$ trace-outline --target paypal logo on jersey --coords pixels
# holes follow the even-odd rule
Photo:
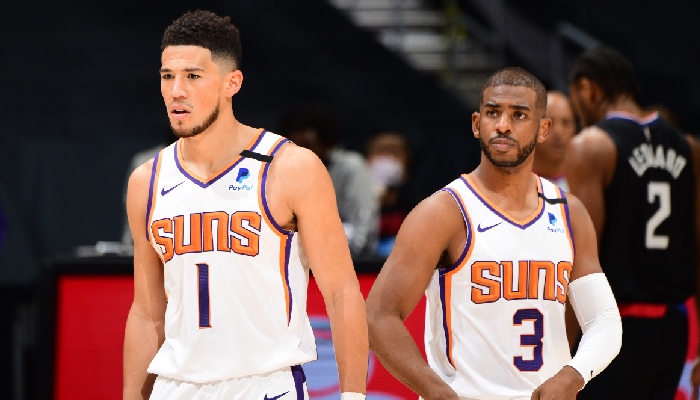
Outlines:
[[[250,176],[250,173],[248,169],[246,168],[240,168],[236,179],[236,182],[241,183]]]
[[[236,182],[241,185],[230,185],[228,189],[231,191],[249,191],[253,189],[253,185],[247,185],[243,184],[243,181],[250,177],[250,171],[246,168],[240,168],[236,178]]]
[[[565,233],[564,229],[559,222],[559,218],[552,213],[548,211],[549,225],[547,228],[549,232],[554,233]]]

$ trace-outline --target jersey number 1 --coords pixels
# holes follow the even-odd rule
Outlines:
[[[197,268],[197,276],[199,307],[199,328],[207,328],[211,327],[210,320],[209,284],[209,266],[205,263],[196,264]]]

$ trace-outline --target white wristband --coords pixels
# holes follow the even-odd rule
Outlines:
[[[354,392],[342,392],[341,395],[340,399],[343,400],[364,400],[366,396],[365,395],[365,394]]]

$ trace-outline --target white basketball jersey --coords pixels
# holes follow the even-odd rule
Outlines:
[[[563,192],[550,182],[538,177],[538,190],[549,202],[540,197],[537,210],[525,220],[516,220],[487,200],[466,174],[444,187],[459,204],[467,230],[466,245],[458,261],[450,267],[436,270],[427,289],[425,344],[429,364],[462,398],[490,400],[513,399],[530,399],[532,392],[544,381],[557,373],[571,358],[565,330],[564,311],[574,251],[567,206]]]
[[[265,185],[272,156],[289,140],[262,129],[241,154],[226,168],[214,176],[204,179],[188,171],[181,157],[179,141],[162,150],[154,160],[147,219],[148,237],[164,264],[164,287],[167,298],[165,321],[165,340],[149,367],[148,372],[175,379],[200,383],[259,374],[307,362],[316,358],[315,342],[306,312],[308,269],[300,262],[297,235],[282,228],[272,217],[267,205]]]

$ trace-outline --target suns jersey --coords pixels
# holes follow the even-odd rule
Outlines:
[[[571,358],[565,331],[564,311],[574,253],[568,209],[563,192],[547,180],[537,177],[539,197],[537,210],[525,220],[516,220],[493,204],[480,192],[467,175],[463,175],[443,189],[453,195],[461,210],[467,230],[466,245],[458,261],[450,267],[436,270],[427,289],[425,344],[428,361],[432,369],[464,399],[529,399],[534,389],[561,369]]]
[[[147,214],[147,237],[164,263],[164,286],[167,302],[165,317],[165,340],[149,367],[148,372],[171,378],[193,382],[217,381],[264,373],[316,359],[315,343],[306,311],[308,270],[300,261],[297,234],[282,228],[271,216],[266,197],[266,182],[271,160],[287,140],[275,134],[261,130],[241,154],[221,172],[204,180],[189,171],[181,156],[179,141],[162,150],[154,160]]]

